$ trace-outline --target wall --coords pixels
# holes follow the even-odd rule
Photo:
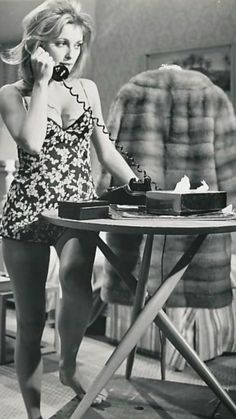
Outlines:
[[[121,85],[128,81],[130,77],[145,69],[145,53],[174,50],[198,47],[219,45],[230,43],[236,39],[236,0],[112,0],[96,0],[96,9],[97,37],[93,49],[94,78],[98,85],[102,100],[105,117],[112,99]]]
[[[40,0],[0,0],[0,43],[7,42],[14,42],[19,39],[20,39],[22,31],[21,30],[21,22],[23,17],[31,10],[35,7],[43,2]],[[84,10],[93,16],[95,12],[95,0],[81,0],[80,2]]]

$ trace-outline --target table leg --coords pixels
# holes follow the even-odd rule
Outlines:
[[[162,309],[157,315],[153,322],[162,330],[164,334],[199,375],[203,380],[236,417],[236,407],[231,398],[216,379],[212,373],[200,359],[196,353],[188,344],[170,321],[168,317]],[[100,243],[98,244],[106,257],[118,271],[119,267],[118,259],[110,250],[105,243]],[[135,292],[136,279],[129,273],[124,274],[120,270],[119,274],[125,281],[131,292]],[[196,243],[196,248],[193,242],[192,250],[195,254],[200,246],[201,243]],[[191,255],[191,248],[190,253]]]
[[[236,418],[236,406],[226,391],[222,387],[218,381],[215,377],[207,367],[204,362],[202,362],[196,353],[191,347],[183,338],[162,309],[160,311],[154,321],[157,326],[162,330],[164,334],[174,346],[181,354],[209,387],[219,398],[228,408],[234,415]]]
[[[153,243],[153,235],[147,235],[143,254],[139,277],[137,284],[132,312],[132,316],[131,325],[135,321],[138,315],[143,307],[145,302],[146,288],[149,272],[151,258]],[[129,354],[127,358],[126,371],[125,376],[128,380],[130,378],[131,374],[136,351],[136,345],[133,350]]]
[[[100,289],[99,292],[93,294],[93,302],[91,315],[90,317],[88,326],[91,326],[103,312],[107,305],[107,303],[101,300],[100,293]]]
[[[171,294],[188,267],[193,257],[205,239],[206,235],[198,235],[189,248],[177,263],[163,283],[149,300],[132,326],[128,330],[118,346],[113,352],[109,359],[90,387],[80,403],[72,415],[70,419],[81,419],[91,405],[93,401],[109,380],[136,344],[143,334],[148,326],[152,323],[163,306]],[[97,242],[100,249],[110,261],[114,262],[113,266],[118,268],[119,272],[124,271],[124,270],[120,265],[119,260],[102,240],[98,237]],[[132,275],[128,273],[126,273],[125,277],[131,279]],[[135,287],[134,283],[131,288]]]

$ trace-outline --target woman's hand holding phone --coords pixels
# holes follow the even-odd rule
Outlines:
[[[55,63],[53,59],[49,54],[49,53],[42,48],[43,47],[38,47],[35,52],[31,55],[31,64],[35,82],[36,81],[44,81],[48,82],[51,80]]]

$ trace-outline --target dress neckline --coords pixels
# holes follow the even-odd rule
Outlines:
[[[63,127],[60,123],[56,122],[53,118],[49,117],[47,117],[47,120],[51,121],[56,125],[63,131],[65,132],[70,129],[73,128],[74,125],[79,122],[82,117],[84,117],[84,116],[86,112],[85,110],[83,113],[70,124],[66,127]]]

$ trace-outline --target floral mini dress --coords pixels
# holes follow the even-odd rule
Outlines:
[[[48,223],[41,216],[44,211],[58,208],[58,201],[68,201],[89,200],[97,198],[91,172],[90,151],[90,140],[93,129],[93,120],[89,108],[68,127],[64,129],[52,119],[48,117],[46,136],[39,154],[31,155],[18,146],[18,154],[19,164],[15,177],[11,184],[3,210],[0,233],[2,237],[31,242],[53,245],[58,239],[65,229]]]

